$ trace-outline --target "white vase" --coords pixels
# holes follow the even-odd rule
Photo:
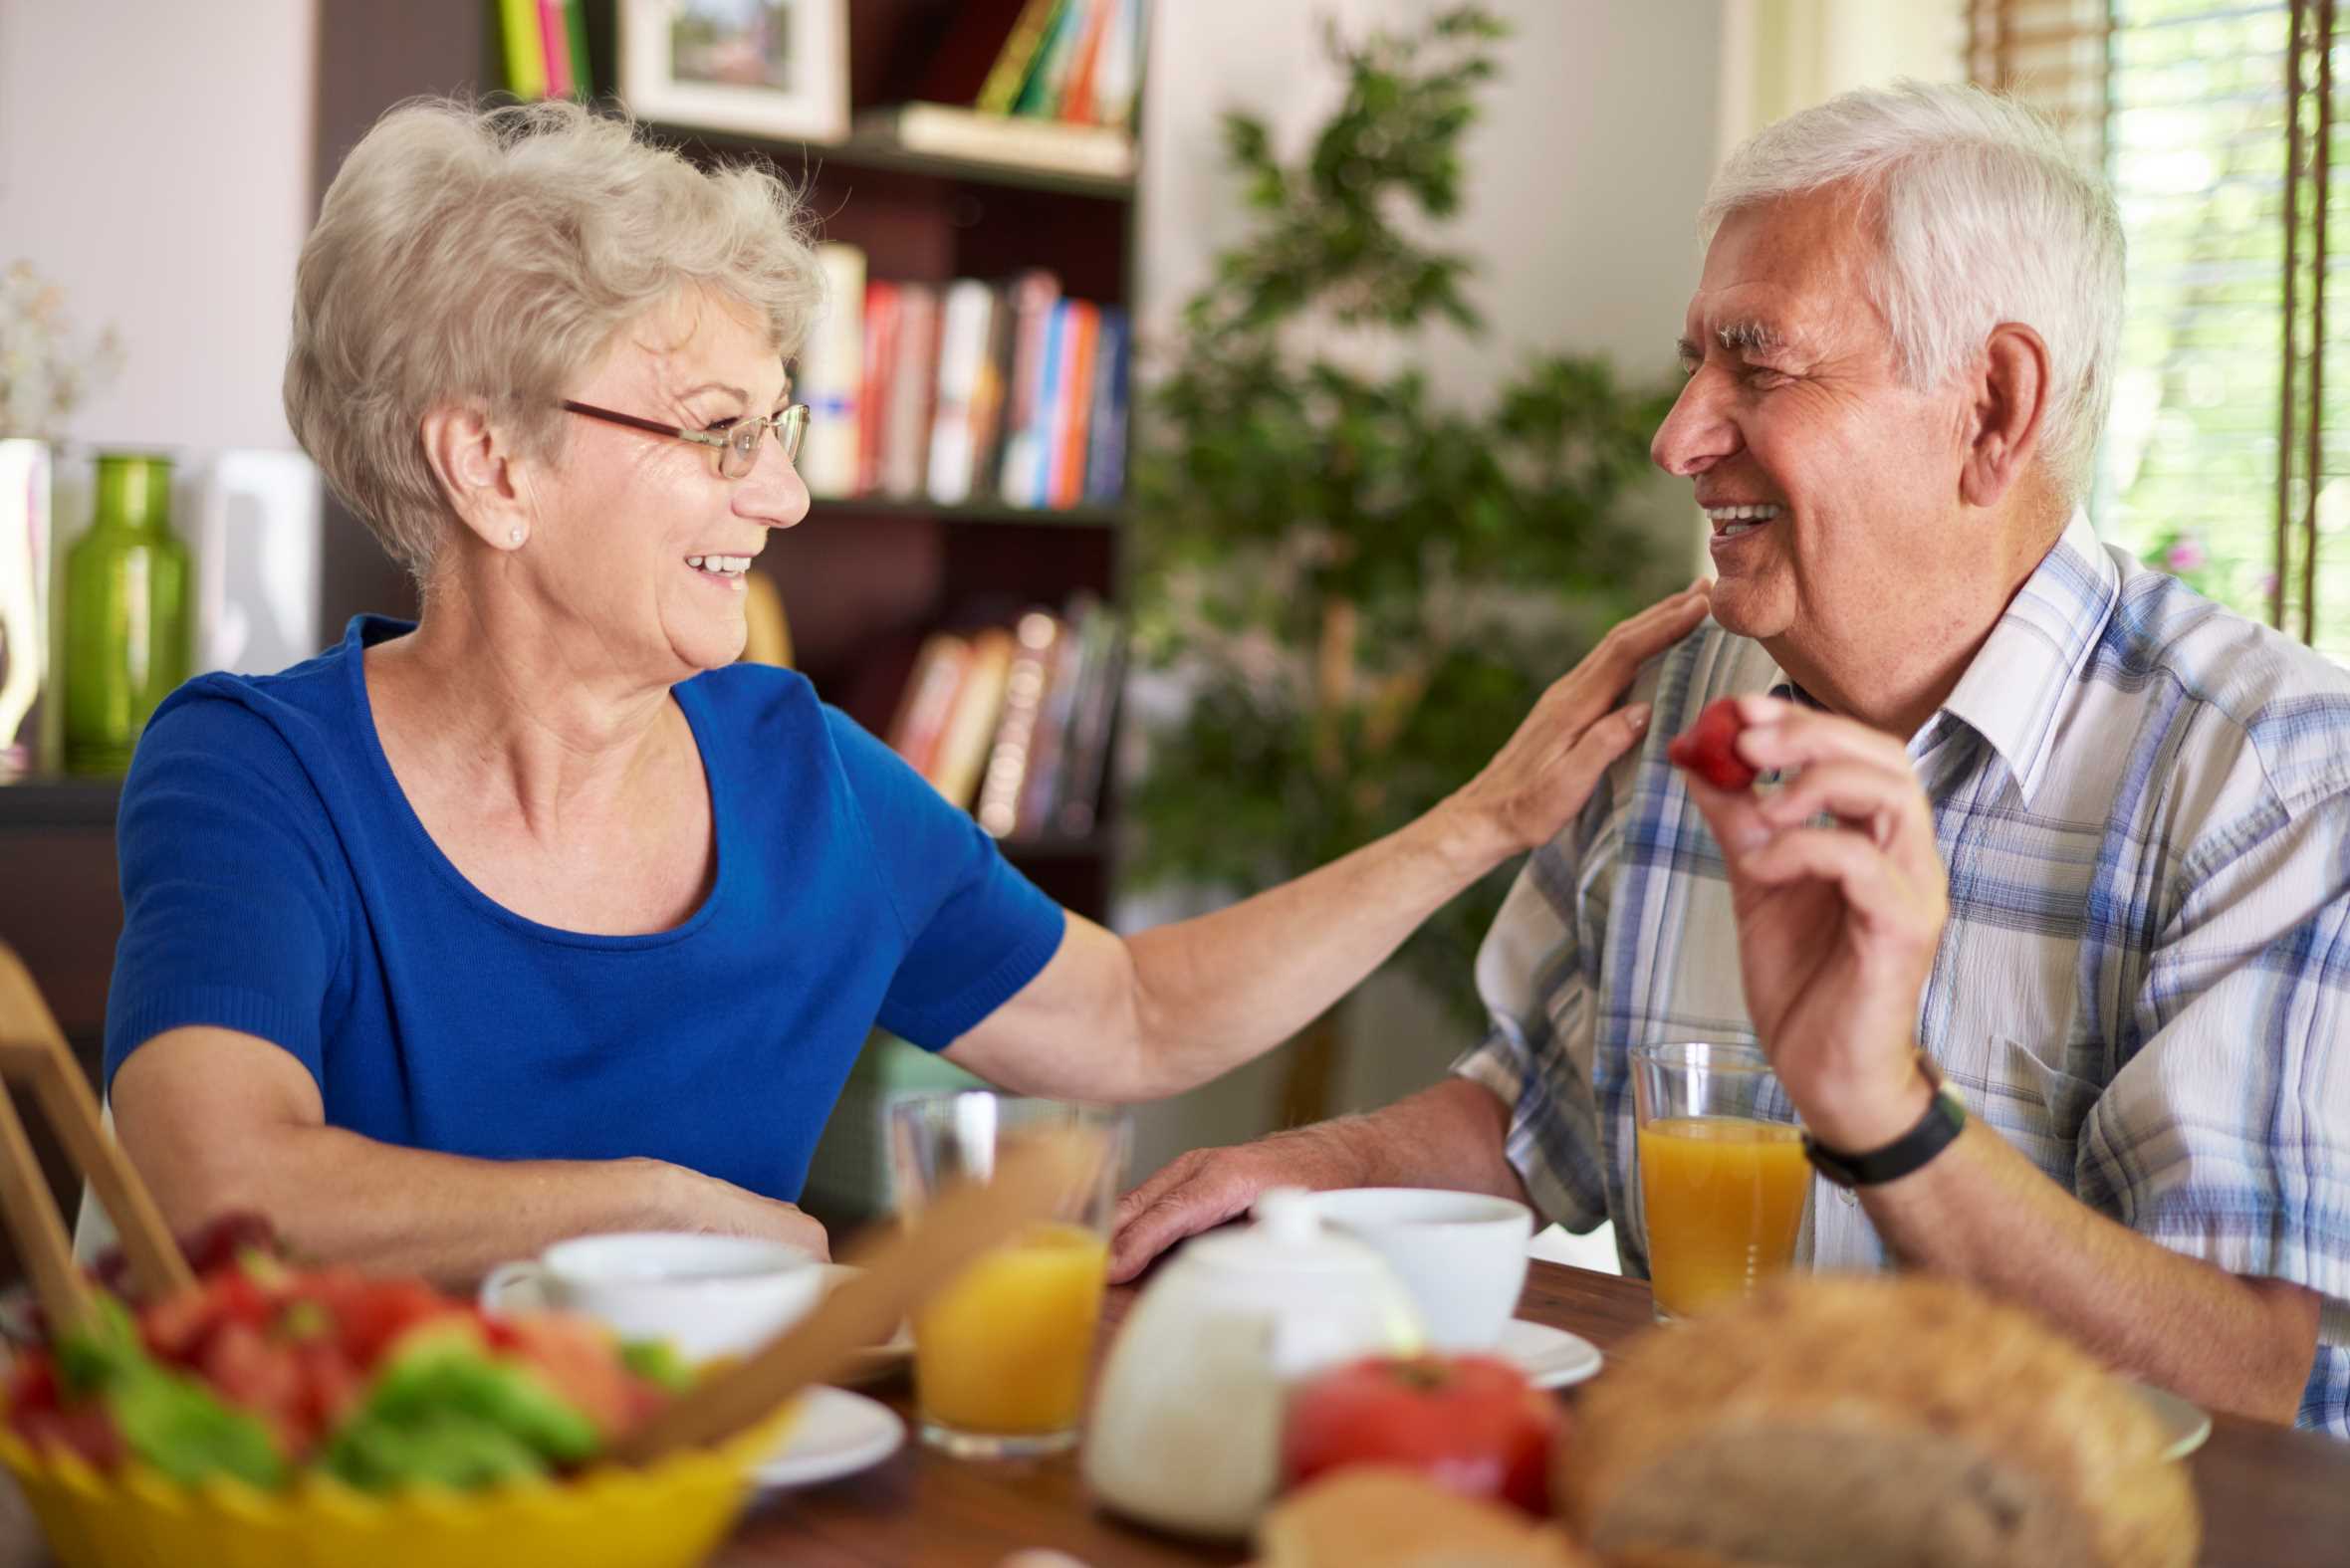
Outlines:
[[[47,763],[41,743],[47,695],[52,690],[50,600],[56,546],[52,500],[53,452],[48,442],[22,438],[0,439],[0,779],[35,771]]]

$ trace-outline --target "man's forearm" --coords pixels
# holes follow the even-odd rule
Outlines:
[[[1136,1098],[1155,1098],[1203,1083],[1293,1035],[1371,973],[1428,917],[1505,858],[1507,850],[1441,806],[1398,831],[1291,882],[1216,912],[1143,932],[1128,939],[1139,997]]]
[[[1910,1265],[1974,1282],[2034,1309],[2113,1364],[2212,1408],[2290,1423],[2314,1359],[2318,1297],[2279,1281],[2242,1278],[2155,1243],[2090,1210],[2049,1180],[1993,1130],[1972,1119],[1960,1139],[1925,1168],[1899,1181],[1862,1190],[1863,1205],[1889,1248]]]
[[[1339,1119],[1305,1131],[1325,1133],[1347,1151],[1353,1186],[1426,1187],[1485,1193],[1529,1202],[1524,1181],[1505,1155],[1510,1113],[1494,1093],[1472,1080],[1451,1077],[1378,1111]]]

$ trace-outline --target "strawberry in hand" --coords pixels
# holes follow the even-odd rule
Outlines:
[[[1758,778],[1758,771],[1738,756],[1736,742],[1744,725],[1735,696],[1717,699],[1703,710],[1694,724],[1668,744],[1667,759],[1720,790],[1748,790]]]

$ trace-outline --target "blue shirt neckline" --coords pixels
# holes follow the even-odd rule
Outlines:
[[[691,914],[675,926],[656,932],[621,934],[586,933],[544,924],[514,911],[482,892],[447,856],[416,813],[390,766],[380,740],[365,679],[365,649],[413,631],[416,623],[376,614],[353,615],[345,633],[348,673],[370,778],[426,865],[454,888],[463,902],[490,920],[537,940],[573,947],[611,950],[641,950],[686,941],[709,923],[728,888],[728,809],[733,803],[720,772],[709,764],[712,751],[697,690],[690,680],[671,688],[671,695],[687,722],[710,800],[715,867],[709,891]]]

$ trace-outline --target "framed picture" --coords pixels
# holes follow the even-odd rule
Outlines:
[[[848,131],[847,0],[619,0],[620,95],[635,116],[682,126],[825,143],[842,139]]]

